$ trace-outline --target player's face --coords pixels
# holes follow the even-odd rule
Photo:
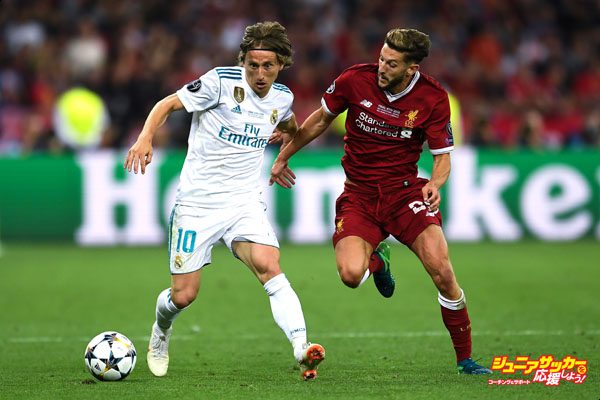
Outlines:
[[[247,52],[243,65],[246,73],[246,79],[253,91],[261,97],[266,96],[277,77],[283,66],[279,64],[277,57],[275,52],[267,50],[252,50]]]
[[[403,90],[408,84],[419,67],[419,65],[413,63],[407,64],[404,60],[403,54],[391,48],[385,43],[380,53],[378,69],[378,86],[382,89],[387,90],[395,94]]]

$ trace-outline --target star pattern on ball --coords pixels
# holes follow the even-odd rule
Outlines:
[[[99,380],[104,381],[115,381],[123,379],[131,373],[135,365],[137,353],[133,344],[126,336],[114,331],[107,331],[98,335],[92,339],[86,348],[84,355],[86,367],[91,374]]]

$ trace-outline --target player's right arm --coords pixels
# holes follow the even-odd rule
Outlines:
[[[271,171],[270,185],[276,183],[285,188],[290,188],[295,182],[289,178],[284,174],[288,169],[288,162],[291,157],[302,148],[319,136],[328,128],[336,116],[326,112],[322,106],[309,116],[298,130],[288,145],[283,148],[274,162]]]
[[[354,72],[349,69],[338,76],[325,93],[321,101],[322,105],[319,109],[315,110],[303,123],[292,140],[279,154],[273,164],[271,173],[270,184],[277,183],[283,187],[289,188],[295,183],[283,177],[283,172],[288,166],[288,160],[297,152],[306,145],[319,136],[324,133],[339,113],[344,111],[349,107],[348,95],[348,91],[351,86],[353,81],[352,76]]]
[[[129,150],[123,167],[130,172],[133,170],[136,175],[139,169],[144,175],[146,166],[151,162],[153,152],[152,143],[155,133],[159,127],[163,125],[169,115],[173,112],[185,108],[177,94],[172,94],[157,102],[148,115],[142,130],[136,141]]]

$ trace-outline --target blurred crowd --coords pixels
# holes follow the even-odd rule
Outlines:
[[[126,148],[135,140],[152,105],[215,66],[234,65],[244,27],[258,21],[277,20],[287,28],[295,53],[293,66],[281,74],[279,80],[295,93],[295,112],[300,122],[319,105],[322,93],[342,70],[355,63],[376,62],[385,33],[393,27],[414,27],[429,34],[433,44],[430,55],[421,65],[421,70],[437,78],[460,102],[462,142],[481,147],[559,149],[577,147],[600,147],[600,0],[426,0],[416,1],[362,0],[126,0],[0,0],[1,21],[0,62],[0,153],[20,154],[38,151],[65,152],[66,146],[57,138],[53,117],[58,96],[69,88],[82,86],[102,96],[109,116],[99,147]],[[175,113],[157,136],[157,146],[179,148],[186,146],[190,116],[184,113]],[[314,146],[339,146],[342,140],[339,127],[320,138]]]

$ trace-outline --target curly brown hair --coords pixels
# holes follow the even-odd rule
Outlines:
[[[243,64],[247,52],[253,49],[262,49],[274,51],[276,53],[278,62],[285,67],[292,66],[292,48],[291,43],[287,35],[286,30],[279,22],[273,21],[267,21],[258,23],[246,27],[242,41],[240,44],[240,51],[238,57],[238,63]]]

